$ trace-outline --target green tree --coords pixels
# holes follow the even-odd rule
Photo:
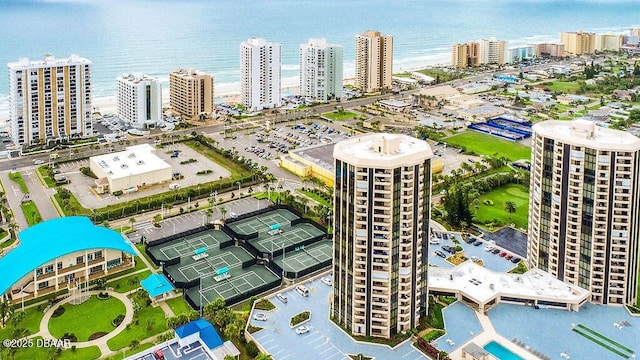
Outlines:
[[[504,207],[505,211],[511,214],[516,212],[517,208],[515,203],[511,201],[507,201],[504,203]]]
[[[3,328],[6,324],[6,319],[7,319],[13,314],[13,310],[11,306],[10,302],[5,296],[0,302],[0,317],[2,320],[2,326]]]
[[[472,213],[469,207],[470,203],[468,193],[464,188],[457,186],[453,186],[447,190],[443,198],[443,204],[446,214],[445,219],[452,225],[456,227],[460,227],[461,223],[464,222],[468,224],[472,223]]]

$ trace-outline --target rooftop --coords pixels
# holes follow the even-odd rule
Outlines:
[[[334,151],[334,158],[346,161],[357,166],[387,167],[395,167],[399,164],[417,163],[433,157],[431,149],[426,142],[409,136],[400,134],[377,133],[358,136],[347,139],[335,144]]]
[[[176,335],[180,338],[184,338],[193,334],[198,333],[200,338],[206,345],[209,349],[213,349],[223,345],[223,342],[219,335],[211,323],[201,318],[197,320],[193,321],[175,329]]]
[[[68,58],[62,58],[58,59],[50,54],[46,54],[43,60],[31,60],[31,61],[27,58],[20,58],[18,62],[12,62],[7,64],[8,68],[18,70],[18,69],[35,68],[40,68],[57,66],[75,64],[91,64],[92,62],[87,59],[74,54],[73,54]]]
[[[136,84],[147,81],[156,81],[157,79],[141,73],[131,73],[127,74],[123,74],[116,79],[120,81],[128,83]]]
[[[315,163],[324,168],[333,172],[334,166],[334,160],[333,155],[335,144],[330,142],[329,144],[325,144],[309,147],[293,150],[291,152],[296,154],[303,158]]]
[[[105,248],[119,250],[135,255],[134,249],[118,232],[93,224],[88,217],[74,216],[54,219],[43,222],[28,228],[18,234],[20,245],[0,259],[0,294],[4,293],[15,283],[30,272],[43,264],[62,256],[80,251]]]
[[[151,274],[150,276],[140,282],[145,291],[147,291],[152,298],[174,290],[174,288],[169,282],[164,275],[160,274]]]
[[[589,296],[589,291],[574,285],[567,284],[538,269],[533,269],[523,274],[514,274],[497,272],[487,269],[472,262],[468,261],[453,268],[429,267],[429,285],[431,289],[441,289],[458,291],[481,304],[486,303],[498,295],[521,298],[537,299],[575,303],[580,303]]]
[[[124,151],[91,157],[90,160],[102,167],[111,179],[116,179],[145,173],[161,169],[171,168],[171,166],[162,159],[155,155],[156,150],[150,144],[143,144],[129,147]]]
[[[551,120],[538,123],[533,126],[534,133],[550,138],[559,140],[563,142],[595,149],[618,151],[635,151],[640,150],[640,138],[624,131],[599,127],[593,122],[581,119],[570,121]]]

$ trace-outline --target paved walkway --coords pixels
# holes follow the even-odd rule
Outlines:
[[[126,311],[124,320],[120,324],[118,327],[106,335],[97,339],[83,342],[72,343],[78,348],[82,348],[94,346],[98,346],[103,356],[110,354],[112,352],[107,345],[107,341],[120,334],[133,319],[134,311],[132,302],[128,299],[126,295],[111,291],[105,291],[110,295],[120,300],[125,306]],[[44,316],[40,324],[40,330],[36,333],[29,336],[29,338],[40,336],[46,338],[56,338],[49,333],[48,324],[55,310],[60,306],[69,302],[74,297],[69,297],[56,304],[45,312]],[[90,291],[87,295],[96,295],[101,291]]]
[[[487,315],[481,313],[477,311],[475,313],[483,329],[483,331],[465,343],[460,346],[449,354],[450,358],[454,360],[462,359],[462,348],[473,342],[482,347],[490,341],[496,341],[512,352],[527,360],[543,360],[522,348],[517,346],[512,342],[496,332],[490,319]]]

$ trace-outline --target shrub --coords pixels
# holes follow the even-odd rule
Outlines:
[[[304,311],[301,313],[297,314],[291,318],[290,324],[291,326],[295,326],[309,319],[311,314],[310,311]]]
[[[256,357],[260,352],[256,345],[252,340],[251,342],[247,343],[246,348],[248,355],[252,358]]]
[[[493,206],[494,204],[494,202],[492,200],[488,199],[487,199],[483,201],[483,205],[484,204],[488,206]]]
[[[60,306],[54,310],[53,315],[52,313],[52,318],[55,318],[60,316],[64,314],[65,310],[66,309],[62,306]]]
[[[267,299],[262,299],[258,301],[257,301],[255,305],[255,309],[268,311],[271,310],[275,309],[276,306],[269,300]]]
[[[195,173],[198,175],[203,175],[213,173],[213,170],[208,169],[204,169],[206,170],[202,170]]]
[[[124,314],[120,314],[113,320],[112,324],[116,327],[120,325],[124,319],[125,315]]]

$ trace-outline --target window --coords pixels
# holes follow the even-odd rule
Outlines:
[[[45,268],[45,273],[49,273],[53,272],[53,265],[47,265]]]
[[[63,266],[62,262],[58,262],[57,265],[57,269],[60,270],[61,270]]]
[[[76,265],[83,264],[84,262],[84,257],[82,256],[78,256],[76,259]]]
[[[49,286],[49,282],[47,281],[43,281],[45,282],[42,282],[38,284],[38,288],[39,290],[42,289],[47,288]]]

